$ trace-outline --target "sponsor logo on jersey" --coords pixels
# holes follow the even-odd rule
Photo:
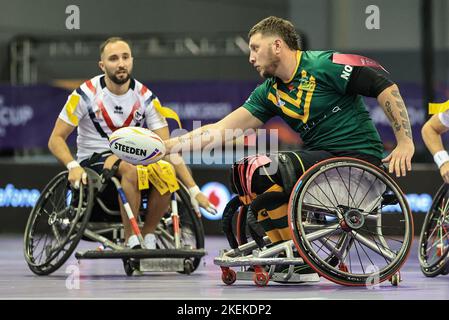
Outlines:
[[[120,106],[115,106],[114,109],[114,114],[123,114],[123,108]]]
[[[130,154],[140,156],[146,156],[147,154],[147,150],[142,149],[128,146],[115,142],[113,145],[114,149]]]

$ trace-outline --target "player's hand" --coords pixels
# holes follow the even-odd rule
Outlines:
[[[411,164],[411,160],[414,154],[415,148],[413,142],[403,142],[398,144],[394,150],[387,157],[382,160],[382,162],[389,162],[389,173],[395,173],[397,177],[406,176],[406,171],[411,171],[412,167]]]
[[[200,191],[199,187],[195,185],[194,187],[190,188],[189,189],[191,203],[198,217],[202,217],[199,208],[201,207],[203,208],[210,213],[215,214],[216,214],[217,211],[215,207],[211,204],[206,196]]]
[[[201,192],[197,194],[195,198],[201,208],[205,209],[207,211],[212,214],[216,214],[217,213],[217,209],[215,207],[202,192]]]
[[[440,168],[440,173],[444,181],[444,182],[449,184],[449,162],[445,162]]]
[[[69,174],[68,179],[71,184],[75,189],[79,189],[80,183],[87,184],[87,175],[85,171],[82,167],[76,167],[69,170]]]

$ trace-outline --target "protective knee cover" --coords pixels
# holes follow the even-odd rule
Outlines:
[[[287,190],[291,190],[296,180],[295,164],[289,153],[282,153],[269,156],[257,156],[244,158],[233,165],[231,183],[233,191],[238,194],[242,203],[249,205],[252,211],[270,239],[272,243],[276,243],[285,240],[291,239],[290,232],[288,227],[287,206],[290,191],[284,193],[284,188],[280,186],[286,184]],[[278,171],[271,175],[267,173],[266,165],[270,163],[275,160],[278,164]]]
[[[290,232],[288,226],[287,208],[288,196],[279,185],[275,184],[265,192],[257,197],[251,204],[251,210],[257,214],[258,220],[261,225],[269,237],[271,241],[275,243],[281,241],[291,239]]]

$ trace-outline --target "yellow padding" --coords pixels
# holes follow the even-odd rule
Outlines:
[[[171,109],[167,107],[163,107],[157,99],[153,99],[153,104],[155,108],[160,114],[166,118],[168,118],[176,120],[179,126],[179,128],[182,128],[181,124],[180,119],[176,112]]]
[[[284,227],[286,228],[278,229],[277,229],[279,232],[282,238],[282,240],[291,240],[291,235],[290,228],[288,227]]]
[[[78,105],[80,98],[80,96],[73,94],[71,94],[69,99],[64,107],[66,110],[67,115],[69,120],[74,126],[78,126],[79,121],[76,115],[74,114]]]
[[[165,194],[168,190],[171,194],[179,189],[179,185],[176,178],[176,174],[174,169],[171,164],[163,160],[157,162],[146,166],[138,166],[138,171],[139,189],[140,190],[149,189],[148,180],[156,188],[161,195]],[[146,168],[147,174],[143,173]],[[146,177],[147,182],[143,181]],[[142,173],[139,173],[140,169]]]
[[[429,114],[431,115],[433,114],[442,113],[449,109],[449,100],[443,103],[429,103]]]
[[[276,230],[266,231],[266,235],[268,236],[272,243],[274,243],[278,242],[282,240],[282,238],[279,232],[279,230],[275,229]]]
[[[274,210],[268,211],[267,212],[270,218],[273,220],[279,219],[284,217],[287,216],[288,212],[288,205],[286,204],[284,204]]]
[[[283,188],[279,185],[277,184],[272,185],[269,189],[268,188],[265,192],[264,190],[264,194],[266,192],[283,192]]]

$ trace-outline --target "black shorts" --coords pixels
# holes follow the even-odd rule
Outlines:
[[[119,211],[120,207],[118,199],[118,193],[116,188],[112,182],[108,182],[106,188],[100,193],[96,195],[105,205],[109,209],[113,211]],[[91,157],[80,162],[80,165],[91,169],[100,175],[102,174],[105,162],[108,157],[112,155],[112,153],[106,153],[104,152],[100,154],[94,153]],[[120,222],[121,220],[120,215],[116,216],[113,216],[106,214],[96,200],[94,206],[92,210],[90,221],[93,222]]]
[[[382,160],[367,154],[358,153],[353,151],[343,151],[333,152],[317,150],[319,151],[300,150],[302,151],[286,151],[274,154],[268,154],[267,156],[274,162],[279,162],[279,154],[284,155],[289,163],[291,169],[290,171],[289,182],[284,181],[280,168],[279,169],[280,164],[276,165],[277,171],[273,174],[266,175],[267,171],[266,168],[272,164],[265,165],[265,168],[261,167],[254,172],[252,179],[252,191],[257,195],[261,194],[271,187],[275,183],[281,186],[285,189],[285,193],[289,195],[294,184],[303,174],[307,170],[317,163],[327,159],[338,157],[351,157],[366,161],[378,167],[382,166]],[[231,185],[234,193],[242,195],[243,192],[241,186],[234,186],[231,180]],[[239,181],[238,172],[232,172],[233,177],[233,181]]]

